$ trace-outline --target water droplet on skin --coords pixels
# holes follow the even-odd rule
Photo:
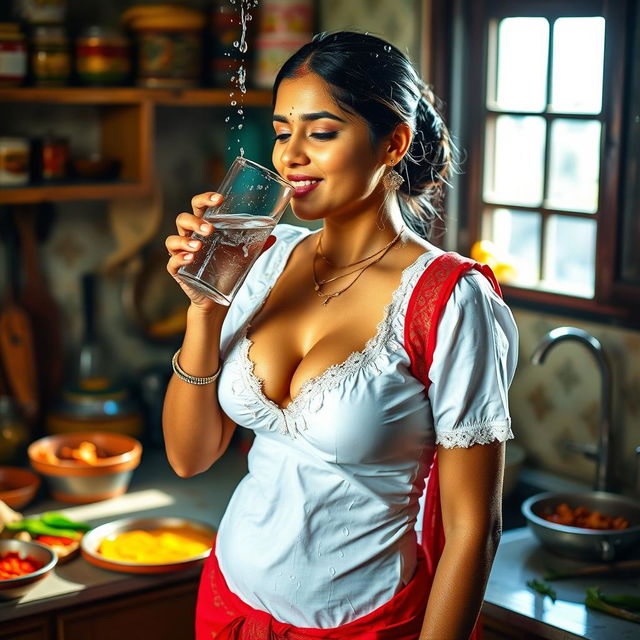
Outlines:
[[[348,528],[347,527],[343,527],[342,531],[345,536],[349,536],[350,532]]]
[[[334,567],[330,567],[329,570],[329,572],[331,576],[335,576],[336,572],[335,568]]]

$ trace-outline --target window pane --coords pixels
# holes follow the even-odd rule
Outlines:
[[[546,107],[546,93],[548,54],[549,24],[545,18],[506,18],[499,23],[498,38],[495,106],[499,109],[517,111],[543,111]]]
[[[507,204],[536,206],[542,204],[543,190],[543,172],[546,123],[543,118],[534,116],[515,116],[501,115],[496,118],[494,131],[488,122],[485,169],[484,196],[486,200]]]
[[[589,298],[594,296],[596,222],[594,220],[557,215],[553,215],[548,219],[545,236],[546,244],[544,281],[543,287],[548,290]]]
[[[540,214],[533,212],[524,212],[500,208],[486,212],[483,237],[490,239],[495,246],[498,263],[494,269],[499,280],[523,286],[535,286],[539,281],[541,219]],[[507,278],[501,277],[500,262],[512,267]]]
[[[547,206],[551,208],[593,213],[597,211],[599,176],[601,123],[597,121],[580,121],[564,119],[557,119],[551,124],[550,147],[550,164]]]
[[[554,25],[554,31],[551,108],[556,111],[583,113],[600,113],[602,105],[603,66],[604,53],[605,21],[603,17],[588,17],[586,18],[559,18]]]

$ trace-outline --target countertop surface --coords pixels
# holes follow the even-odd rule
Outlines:
[[[136,516],[144,517],[173,516],[197,519],[218,527],[235,487],[246,472],[246,457],[230,447],[223,457],[207,472],[188,479],[179,478],[170,467],[162,450],[145,450],[140,466],[135,470],[127,493],[116,498],[91,504],[72,506],[49,499],[36,501],[24,509],[25,516],[53,510],[64,513],[73,519],[84,521],[95,526],[118,519]],[[61,565],[20,599],[0,602],[0,621],[19,618],[24,616],[125,594],[159,585],[175,583],[198,575],[201,569],[200,565],[187,568],[179,572],[144,576],[113,572],[93,566],[81,557],[76,557]]]
[[[525,585],[531,579],[541,580],[547,569],[568,570],[585,566],[586,563],[560,557],[544,549],[526,527],[503,533],[485,595],[483,611],[492,617],[550,640],[638,640],[640,636],[640,625],[587,608],[584,604],[587,587],[598,586],[604,594],[617,594],[622,593],[640,596],[640,580],[639,576],[623,577],[602,577],[575,578],[548,582],[556,591],[558,597],[555,603],[547,596],[543,596]]]
[[[582,566],[579,562],[560,558],[544,550],[527,528],[516,528],[503,534],[488,585],[483,609],[490,617],[550,640],[630,640],[640,638],[640,626],[587,608],[583,605],[586,587],[600,586],[604,593],[630,593],[640,596],[640,578],[573,579],[552,582],[559,598],[555,603],[527,587],[525,582],[534,578],[540,579],[547,568],[568,568]],[[170,467],[162,450],[146,450],[140,466],[134,473],[128,492],[118,498],[86,505],[70,506],[48,499],[40,499],[25,509],[26,516],[52,510],[61,511],[74,519],[87,521],[94,526],[126,517],[173,516],[192,518],[206,522],[217,528],[234,489],[246,472],[246,456],[231,448],[209,471],[189,479],[180,479]],[[121,595],[198,577],[201,566],[190,567],[181,572],[144,576],[113,572],[97,568],[79,556],[60,566],[20,599],[0,602],[0,621],[20,618],[29,615]],[[512,500],[505,503],[505,511],[511,511]],[[515,501],[521,500],[516,492]],[[513,526],[521,523],[516,519]]]

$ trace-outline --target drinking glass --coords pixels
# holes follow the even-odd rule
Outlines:
[[[201,249],[195,253],[193,262],[178,269],[178,277],[187,285],[220,304],[229,306],[253,264],[260,254],[266,240],[284,212],[295,191],[293,185],[265,167],[243,157],[236,157],[217,191],[224,198],[221,204],[207,209],[202,218],[213,225],[214,231],[206,237],[194,233],[193,237],[203,242]]]

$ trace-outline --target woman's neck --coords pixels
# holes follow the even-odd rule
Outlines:
[[[348,217],[336,218],[329,216],[325,218],[322,232],[322,248],[324,256],[332,263],[336,265],[349,264],[373,254],[390,242],[406,227],[401,216],[399,206],[395,197],[389,196],[382,203],[376,202],[357,213],[351,213]]]

